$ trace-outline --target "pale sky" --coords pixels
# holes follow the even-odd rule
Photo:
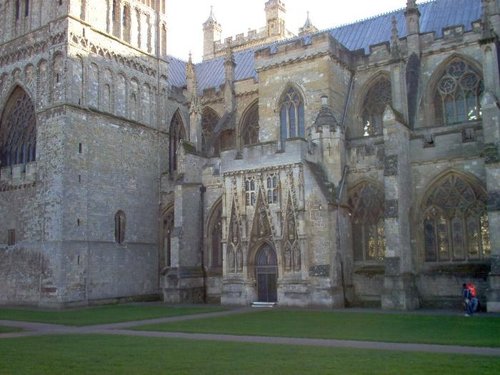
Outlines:
[[[241,33],[246,33],[250,29],[258,29],[265,26],[265,17],[264,6],[267,0],[167,0],[168,30],[168,54],[186,60],[191,50],[195,62],[201,61],[203,38],[202,25],[207,19],[210,13],[210,6],[214,6],[214,16],[222,27],[222,39]],[[309,10],[312,23],[320,30],[354,22],[390,11],[406,7],[406,0],[284,0],[287,12],[286,25],[287,29],[297,34],[299,28],[303,26]],[[425,2],[421,0],[416,3]]]

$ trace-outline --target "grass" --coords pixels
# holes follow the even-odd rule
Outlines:
[[[110,305],[94,307],[63,310],[44,310],[0,308],[0,320],[8,320],[25,321],[66,325],[75,326],[82,326],[111,323],[159,318],[211,312],[224,310],[220,307],[206,306],[175,307],[164,305]]]
[[[213,333],[240,335],[335,339],[411,343],[419,343],[495,347],[500,347],[500,319],[493,317],[481,317],[467,318],[460,316],[406,314],[395,314],[349,312],[303,311],[269,310],[215,318],[211,318],[136,327],[139,330],[182,332]]]
[[[236,374],[240,375],[251,374],[267,375],[292,374],[382,374],[386,375],[413,374],[467,375],[471,374],[496,375],[500,366],[500,357],[492,357],[422,353],[414,353],[348,349],[215,342],[208,342],[154,338],[111,336],[100,335],[78,336],[46,336],[0,340],[0,373],[4,375],[15,374],[35,375],[82,374],[198,374]]]
[[[5,333],[19,332],[23,330],[20,329],[15,327],[12,327],[0,326],[0,334]]]

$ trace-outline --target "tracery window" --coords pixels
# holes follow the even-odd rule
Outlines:
[[[245,146],[254,144],[258,143],[259,135],[259,119],[258,104],[256,103],[250,107],[246,113],[242,123],[241,132],[242,144]]]
[[[448,125],[466,122],[475,121],[481,118],[480,97],[484,90],[483,80],[479,74],[467,63],[459,59],[455,59],[449,63],[442,77],[438,82],[434,102],[436,114],[436,121],[443,125]]]
[[[423,226],[424,234],[425,260],[429,262],[438,262],[479,260],[487,258],[491,255],[491,246],[489,236],[489,227],[486,206],[486,197],[483,191],[475,187],[459,176],[453,174],[441,180],[425,200]]]
[[[19,87],[15,89],[6,105],[0,124],[0,166],[2,167],[28,163],[34,161],[36,156],[36,119],[34,106],[28,94]]]
[[[177,154],[179,146],[181,140],[185,139],[185,132],[183,124],[182,119],[178,110],[174,115],[170,126],[169,139],[169,170],[170,174],[174,173],[177,170],[178,164]]]
[[[208,154],[212,151],[214,155],[217,155],[219,150],[216,149],[216,145],[212,145],[213,139],[213,134],[216,126],[219,120],[219,117],[215,111],[210,108],[204,108],[202,115],[202,149],[203,153]],[[212,146],[215,148],[211,150]]]
[[[352,209],[352,233],[355,261],[383,261],[386,244],[384,224],[384,197],[383,192],[370,183],[363,183],[356,188],[350,193],[349,204]]]
[[[125,240],[126,218],[125,214],[123,211],[119,210],[115,215],[115,242],[119,244],[123,244]]]
[[[293,88],[289,88],[282,98],[280,108],[280,117],[281,139],[282,142],[289,138],[298,137],[304,137],[305,132],[304,125],[304,103],[302,98],[298,92]]]
[[[268,204],[278,203],[278,177],[276,174],[272,174],[267,177],[267,182],[266,186],[267,190],[267,196]]]
[[[256,202],[256,182],[254,177],[250,177],[245,180],[245,189],[246,205],[249,206],[254,206]]]
[[[363,137],[381,135],[383,130],[383,115],[385,110],[388,105],[392,105],[392,94],[391,83],[387,77],[381,77],[374,83],[368,91],[364,99],[362,112],[363,130]]]

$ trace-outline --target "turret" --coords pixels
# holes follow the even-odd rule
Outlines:
[[[229,44],[226,51],[226,54],[224,63],[225,73],[224,104],[225,112],[229,113],[233,112],[236,106],[236,102],[234,86],[235,76],[235,70],[236,64],[234,58],[233,52],[230,44]]]
[[[310,19],[310,14],[308,10],[306,21],[303,27],[299,29],[299,34],[300,36],[317,32],[318,30],[312,23]]]
[[[215,56],[215,43],[221,41],[222,32],[222,28],[215,18],[213,11],[213,7],[211,7],[210,14],[208,18],[203,25],[204,38],[203,47],[203,60],[214,58]]]
[[[280,0],[270,0],[266,2],[265,7],[267,26],[268,36],[284,36],[286,32],[285,23],[286,9],[284,1]]]

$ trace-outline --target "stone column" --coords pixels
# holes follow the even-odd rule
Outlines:
[[[410,130],[405,126],[400,118],[389,106],[384,113],[385,168],[384,173],[385,197],[385,232],[386,242],[384,287],[381,300],[383,309],[409,310],[418,308],[419,304],[415,280],[414,268],[412,257],[410,239],[410,212],[412,193],[410,154]]]

